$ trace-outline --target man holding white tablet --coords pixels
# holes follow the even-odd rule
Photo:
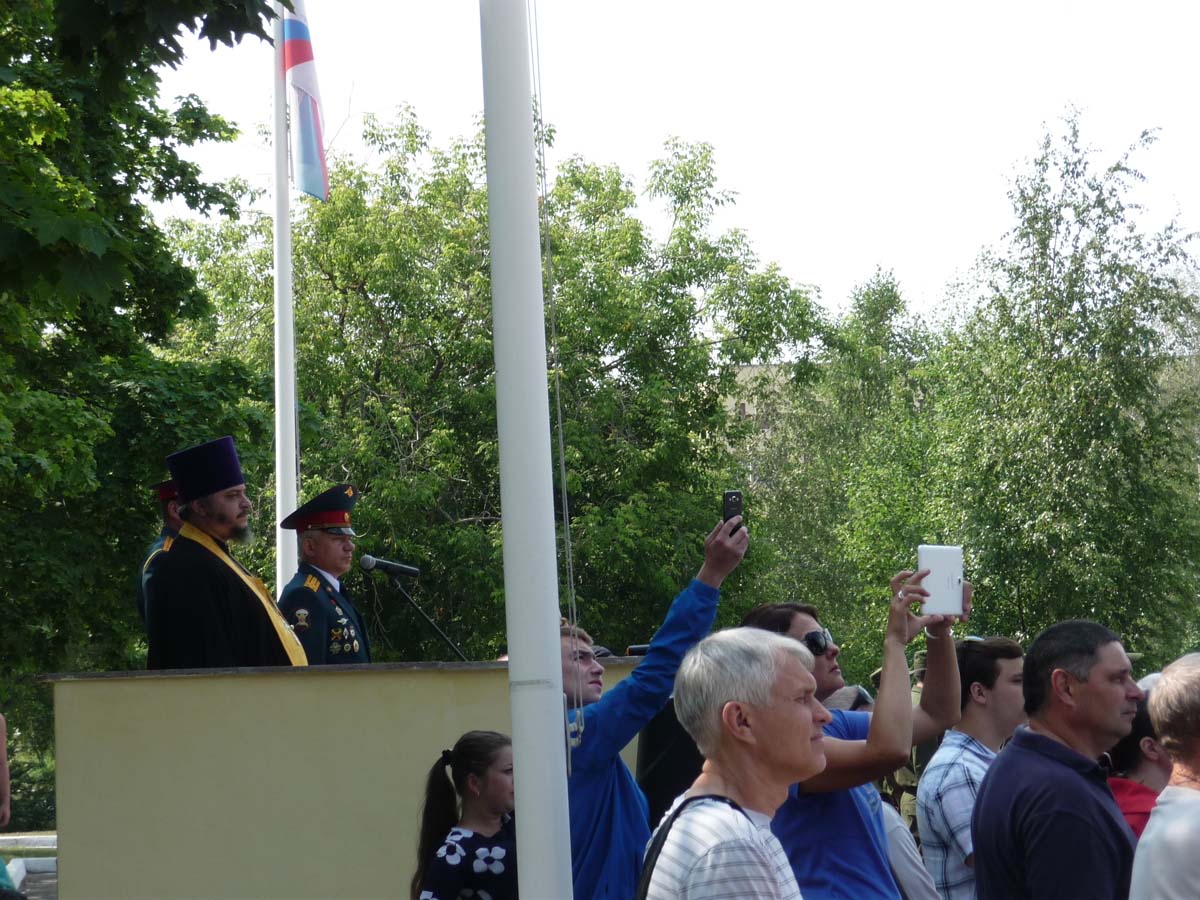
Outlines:
[[[772,829],[786,851],[805,900],[898,900],[901,896],[889,866],[887,843],[875,781],[905,764],[914,745],[938,735],[957,722],[960,715],[960,688],[957,661],[950,629],[955,620],[965,620],[971,607],[971,585],[963,581],[961,616],[914,615],[912,605],[930,595],[922,583],[929,572],[905,570],[891,578],[891,600],[883,653],[883,666],[874,713],[831,711],[834,720],[825,727],[827,767],[822,773],[792,787],[788,799],[773,820]],[[828,628],[821,626],[816,609],[806,604],[786,603],[762,605],[748,613],[741,624],[790,635],[805,644],[815,657],[814,676],[820,701],[844,685],[838,660],[840,651]],[[918,707],[912,705],[905,647],[924,629],[928,644],[926,681]]]

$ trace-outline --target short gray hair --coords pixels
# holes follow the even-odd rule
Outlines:
[[[696,644],[685,656],[676,675],[674,701],[676,714],[680,723],[693,739],[701,753],[707,757],[715,751],[720,741],[722,710],[727,703],[736,701],[759,706],[768,706],[772,699],[772,688],[783,660],[790,656],[798,660],[811,672],[814,664],[813,656],[802,643],[790,637],[752,627],[741,627],[719,631]]]
[[[1175,762],[1190,761],[1200,750],[1200,653],[1193,652],[1180,658],[1165,668],[1153,688],[1148,703],[1149,715],[1160,742]]]

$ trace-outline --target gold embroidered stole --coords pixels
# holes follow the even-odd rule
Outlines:
[[[179,536],[194,541],[202,546],[238,575],[241,580],[251,589],[266,611],[278,637],[293,666],[307,666],[307,661],[305,651],[294,633],[283,617],[262,580],[252,575],[225,552],[221,548],[214,539],[201,530],[185,522],[179,532]]]

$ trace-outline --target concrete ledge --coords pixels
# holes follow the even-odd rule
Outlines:
[[[38,682],[54,684],[66,682],[93,681],[190,679],[237,675],[262,675],[292,677],[311,677],[335,674],[346,675],[365,671],[374,672],[432,671],[451,672],[498,670],[507,669],[507,661],[487,660],[483,661],[436,661],[330,665],[319,665],[300,667],[284,666],[194,669],[174,669],[92,672],[48,673],[37,676]],[[645,656],[615,656],[604,658],[605,669],[613,666],[634,668]]]
[[[24,859],[25,867],[26,871],[30,874],[57,874],[57,857],[34,857]]]
[[[419,805],[431,767],[462,733],[471,729],[511,730],[508,672],[503,662],[467,664],[386,664],[181,674],[133,673],[58,679],[54,684],[58,855],[68,863],[58,868],[58,900],[166,900],[187,895],[212,900],[370,898],[395,897],[397,877],[415,867]],[[609,690],[627,673],[619,661],[606,662]],[[561,731],[557,745],[541,747],[549,765],[562,763]],[[338,861],[329,863],[330,834],[336,835]],[[49,856],[55,851],[30,850],[29,855]],[[320,827],[295,827],[304,822],[321,822]],[[349,750],[354,764],[340,765]]]
[[[172,669],[96,672],[51,673],[38,676],[38,682],[53,683],[84,681],[136,680],[159,680],[189,678],[210,678],[233,675],[252,675],[294,677],[326,676],[332,674],[348,674],[366,671],[391,672],[416,670],[457,671],[507,669],[507,662],[496,661],[404,662],[306,666],[302,667],[284,666],[190,669]]]
[[[44,835],[0,835],[0,855],[7,851],[30,849],[57,849],[57,834],[46,834]]]

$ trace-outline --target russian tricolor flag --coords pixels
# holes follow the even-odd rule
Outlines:
[[[292,139],[292,171],[294,183],[298,189],[323,201],[328,199],[329,183],[323,138],[323,119],[312,45],[303,0],[293,0],[294,12],[284,11],[283,65],[289,91],[290,109],[290,131]]]

